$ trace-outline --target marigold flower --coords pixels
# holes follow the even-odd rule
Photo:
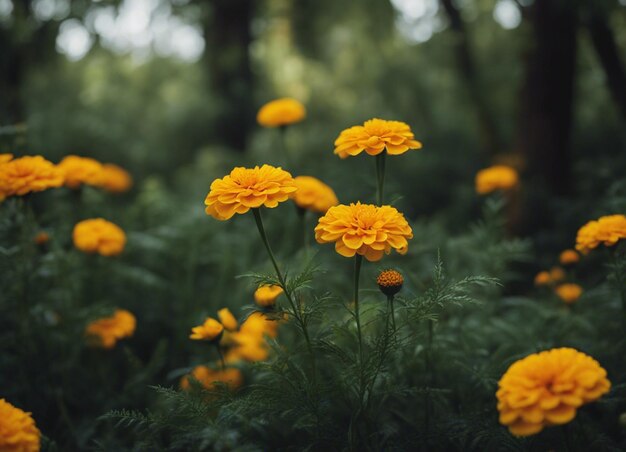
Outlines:
[[[206,366],[196,366],[189,375],[184,376],[181,378],[180,385],[181,389],[186,390],[190,389],[190,377],[196,380],[206,389],[210,390],[215,388],[217,383],[223,383],[233,390],[241,386],[243,382],[243,375],[239,369],[232,367],[228,367],[224,369],[213,369]]]
[[[243,322],[239,331],[231,334],[231,339],[235,345],[228,352],[225,358],[226,362],[234,362],[242,360],[253,362],[266,360],[269,356],[269,349],[264,335],[274,338],[278,333],[278,322],[267,318],[262,312],[254,312]]]
[[[228,308],[221,308],[217,313],[218,318],[220,322],[224,327],[227,331],[233,331],[237,330],[238,326],[237,320],[232,313]]]
[[[205,199],[206,213],[219,220],[226,220],[237,214],[247,213],[252,208],[257,208],[263,206],[270,208],[276,207],[279,203],[287,200],[291,194],[298,190],[290,173],[279,168],[264,164],[261,168],[257,166],[251,169],[240,167],[234,168],[230,174],[221,179],[217,179],[211,184],[210,191]]]
[[[364,151],[369,155],[377,155],[382,153],[386,150],[389,155],[399,155],[404,153],[411,149],[420,149],[423,145],[414,139],[414,135],[410,128],[406,123],[398,121],[391,121],[375,118],[364,122],[363,126],[354,126],[342,131],[334,143],[335,147],[334,153],[343,159],[351,156],[355,156]]]
[[[517,171],[512,167],[501,165],[496,165],[485,169],[481,170],[476,174],[475,181],[476,192],[479,194],[487,194],[497,190],[509,190],[514,188],[518,185],[519,179]]]
[[[21,196],[33,192],[42,191],[51,188],[61,187],[64,181],[64,176],[63,172],[50,162],[41,156],[27,156],[8,161],[0,165],[0,193],[5,196],[12,196],[16,195]]]
[[[551,282],[558,282],[564,280],[566,277],[565,271],[560,267],[556,266],[550,269],[550,274]]]
[[[572,348],[558,348],[530,355],[512,364],[499,382],[499,389],[496,394],[498,401],[497,407],[500,413],[500,423],[507,426],[512,434],[518,436],[527,436],[539,433],[545,426],[565,424],[569,422],[575,417],[577,408],[585,404],[596,400],[609,391],[611,385],[603,368],[591,357]]]
[[[388,296],[392,296],[399,292],[403,285],[404,281],[403,277],[401,273],[397,271],[392,269],[388,269],[380,272],[377,278],[377,284],[382,293]]]
[[[278,297],[284,292],[282,288],[278,285],[262,285],[255,290],[254,297],[255,301],[257,305],[261,306],[266,308],[274,306]]]
[[[119,255],[124,250],[126,242],[126,236],[123,230],[115,224],[101,218],[83,220],[76,224],[73,231],[73,240],[75,247],[86,253],[97,253],[103,256],[112,256]]]
[[[192,328],[192,334],[188,337],[193,340],[202,340],[215,341],[220,339],[222,335],[224,330],[224,326],[218,321],[208,316],[202,325],[198,326]]]
[[[291,197],[299,208],[321,213],[325,213],[329,208],[338,204],[338,200],[334,191],[327,185],[318,179],[310,176],[298,176],[293,179],[297,187],[297,191],[292,194]]]
[[[40,440],[41,434],[35,423],[30,413],[24,411],[12,405],[4,399],[0,399],[0,451],[7,452],[38,452],[40,449]]]
[[[50,239],[50,237],[48,233],[44,231],[39,231],[41,232],[37,233],[34,239],[35,244],[40,245],[40,246],[46,244]]]
[[[602,243],[606,246],[613,246],[620,240],[626,238],[626,216],[619,214],[600,217],[597,221],[590,221],[579,229],[576,240],[576,249],[583,254],[587,254],[593,249],[597,247]]]
[[[405,254],[408,249],[408,240],[413,237],[412,230],[404,216],[393,207],[368,205],[358,202],[355,204],[334,206],[329,209],[325,216],[321,217],[315,229],[315,236],[318,243],[335,243],[335,251],[345,257],[352,257],[356,254],[362,255],[369,261],[379,261],[384,254],[389,254],[392,248],[401,254]]]
[[[106,349],[110,349],[114,347],[118,340],[133,336],[136,326],[136,318],[131,312],[121,309],[116,309],[113,315],[93,321],[86,326],[86,334],[90,340],[92,345],[101,347]]]
[[[8,162],[12,160],[14,156],[10,153],[0,153],[0,164],[2,164]]]
[[[118,165],[112,164],[103,164],[101,174],[98,183],[99,186],[112,193],[122,193],[127,191],[132,187],[133,181],[130,173]]]
[[[77,155],[68,155],[62,159],[57,166],[65,172],[65,185],[70,188],[75,189],[83,185],[100,186],[103,173],[103,167],[101,163],[92,158],[76,156]]]
[[[541,271],[535,276],[534,281],[535,286],[541,286],[550,284],[552,281],[552,279],[549,271]]]
[[[302,121],[306,115],[306,111],[304,105],[295,99],[289,98],[281,98],[269,102],[261,107],[257,115],[257,121],[261,126],[268,127],[276,127],[288,125]]]
[[[571,283],[561,284],[555,288],[555,292],[561,300],[568,304],[573,303],[579,299],[582,294],[583,290],[581,286],[577,284]]]
[[[563,251],[562,251],[559,256],[559,262],[563,265],[568,265],[576,263],[580,261],[580,256],[575,250],[571,249],[567,249]]]

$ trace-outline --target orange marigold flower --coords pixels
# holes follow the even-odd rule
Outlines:
[[[119,255],[124,250],[126,242],[126,236],[123,230],[115,224],[101,218],[83,220],[76,224],[73,231],[73,240],[75,247],[86,253],[97,253],[103,256],[112,256]]]
[[[64,181],[64,177],[63,172],[50,162],[41,156],[27,156],[11,160],[0,165],[0,192],[5,196],[12,196],[16,195],[21,196],[33,192],[42,191],[51,188],[60,187]]]
[[[198,340],[219,341],[222,335],[224,330],[224,326],[218,321],[208,316],[202,325],[198,326],[192,328],[192,334],[188,337],[193,340]]]
[[[501,165],[497,165],[479,171],[476,175],[475,182],[476,192],[480,194],[487,194],[497,190],[509,190],[514,188],[518,185],[519,179],[517,171],[512,167]]]
[[[181,389],[186,390],[190,389],[190,379],[193,378],[206,389],[210,390],[215,388],[217,383],[223,383],[233,390],[241,386],[243,382],[243,376],[240,370],[236,368],[230,367],[223,369],[213,369],[206,366],[196,366],[189,375],[187,375],[181,378],[180,385]]]
[[[12,160],[14,156],[10,153],[0,153],[0,164],[2,164],[8,162]]]
[[[591,357],[572,348],[558,348],[530,355],[512,364],[500,380],[497,395],[500,423],[507,426],[512,434],[518,436],[527,436],[539,433],[545,426],[566,424],[575,417],[577,408],[585,404],[596,400],[609,391],[611,384],[607,378],[606,371]]]
[[[259,124],[265,127],[275,127],[284,126],[299,122],[305,118],[306,112],[304,105],[295,99],[289,98],[281,98],[269,102],[262,106],[258,112],[257,116],[257,120]]]
[[[329,208],[338,204],[338,199],[333,189],[318,179],[310,176],[298,176],[293,179],[298,190],[290,195],[298,207],[320,213],[325,213]]]
[[[104,164],[102,167],[102,171],[98,182],[99,186],[112,193],[122,193],[127,191],[132,187],[133,181],[130,173],[118,165],[112,164]]]
[[[30,413],[24,411],[14,406],[2,398],[0,401],[0,451],[5,452],[38,452],[40,449],[40,440],[41,434],[35,423]]]
[[[116,344],[118,340],[133,336],[136,326],[136,318],[131,312],[121,309],[116,309],[113,315],[90,322],[86,329],[86,334],[91,341],[91,345],[109,349],[113,348]]]
[[[399,155],[404,153],[411,149],[420,149],[423,145],[418,141],[416,141],[413,133],[410,128],[406,123],[398,121],[391,121],[375,118],[364,122],[363,126],[354,126],[342,131],[334,143],[335,147],[334,153],[343,159],[351,156],[355,156],[364,151],[369,155],[377,155],[382,153],[386,150],[389,155]]]
[[[290,173],[279,168],[264,164],[261,168],[257,166],[251,169],[240,167],[234,168],[230,174],[221,179],[217,179],[211,184],[210,191],[205,199],[206,213],[219,220],[226,220],[237,214],[247,213],[252,208],[258,208],[262,206],[270,208],[276,207],[279,203],[287,200],[291,194],[298,190]]]
[[[230,331],[234,331],[238,329],[238,324],[237,320],[232,313],[228,308],[223,308],[216,312],[219,320],[226,330]]]
[[[597,247],[602,243],[606,246],[613,246],[620,240],[626,238],[626,216],[619,214],[600,217],[597,221],[590,221],[579,229],[576,240],[576,249],[583,254],[587,254],[593,249]]]
[[[583,290],[581,286],[577,284],[571,283],[561,284],[555,288],[555,292],[561,300],[568,304],[573,303],[579,299],[583,292]]]
[[[278,285],[262,285],[256,289],[254,295],[254,299],[257,305],[264,307],[272,307],[276,304],[276,299],[284,292],[282,288]]]
[[[408,249],[408,240],[413,237],[412,230],[405,218],[398,210],[390,206],[380,206],[362,204],[358,202],[355,204],[334,206],[329,209],[325,216],[321,217],[315,229],[315,236],[318,243],[335,243],[335,251],[345,257],[352,257],[356,254],[362,255],[369,261],[379,261],[384,254],[389,254],[392,248],[404,255]]]
[[[35,244],[39,245],[43,245],[47,243],[50,239],[50,237],[48,233],[44,231],[39,231],[41,232],[37,233],[34,239]]]
[[[67,155],[57,166],[65,172],[65,185],[70,188],[75,189],[83,185],[100,186],[104,168],[101,163],[92,158],[76,156],[77,155]]]
[[[392,269],[388,269],[380,272],[377,278],[377,284],[382,293],[389,296],[393,296],[400,291],[403,285],[404,281],[403,277],[401,273],[397,271]]]
[[[559,262],[563,265],[568,265],[573,264],[579,262],[580,258],[580,256],[575,250],[571,249],[567,249],[560,253],[559,258]]]
[[[273,338],[277,336],[278,332],[278,322],[267,318],[262,312],[253,312],[242,324],[239,332],[231,333],[231,340],[236,345],[228,351],[225,358],[227,362],[234,362],[242,360],[253,362],[266,360],[269,356],[269,347],[265,338],[266,335]]]
[[[549,271],[541,271],[535,276],[534,281],[535,286],[541,286],[550,284],[552,281],[552,279]]]
[[[550,273],[551,282],[558,282],[564,280],[566,276],[565,271],[560,267],[556,266],[551,268]]]

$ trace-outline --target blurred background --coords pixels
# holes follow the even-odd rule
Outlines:
[[[392,163],[391,191],[403,192],[402,208],[413,218],[437,215],[452,228],[477,212],[472,178],[478,169],[500,161],[519,168],[526,184],[510,220],[515,233],[536,235],[540,243],[569,244],[578,226],[597,212],[604,213],[612,208],[602,204],[607,192],[623,192],[626,139],[626,0],[366,0],[345,3],[334,0],[131,0],[111,1],[57,0],[0,0],[0,147],[18,154],[42,154],[55,162],[69,152],[123,165],[133,173],[138,191],[157,185],[180,195],[199,208],[212,179],[222,175],[234,163],[276,163],[278,131],[257,126],[255,112],[266,101],[283,96],[295,97],[307,106],[308,120],[289,129],[288,142],[296,157],[291,172],[319,176],[333,185],[345,203],[364,193],[359,185],[374,186],[367,161],[359,183],[344,177],[348,166],[332,155],[333,139],[345,128],[375,116],[407,122],[425,147],[419,154]]]

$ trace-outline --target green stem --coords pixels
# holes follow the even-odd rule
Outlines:
[[[283,156],[284,165],[286,168],[290,168],[292,164],[286,138],[287,126],[279,126],[280,136],[280,145],[282,150]]]
[[[360,319],[359,304],[359,283],[360,273],[362,262],[362,256],[356,253],[354,264],[354,291],[355,317],[357,328],[358,341],[359,355],[360,364],[362,367],[363,361],[363,357],[362,336]]]
[[[216,347],[216,348],[218,352],[220,360],[222,370],[225,370],[226,367],[225,362],[224,356],[220,345],[217,342]]]
[[[386,150],[376,156],[376,163],[377,185],[377,205],[382,206],[384,198],[384,188],[385,176]]]
[[[306,216],[307,218],[307,210],[299,207],[297,207],[299,220],[299,224],[301,231],[302,242],[304,249],[305,257],[308,257],[309,253],[309,245],[307,225]]]
[[[389,295],[387,298],[389,307],[390,309],[390,313],[392,324],[394,339],[396,336],[397,332],[395,318],[394,299],[394,295]]]

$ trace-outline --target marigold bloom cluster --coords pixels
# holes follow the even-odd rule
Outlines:
[[[519,436],[527,436],[539,433],[545,426],[564,424],[568,423],[575,417],[577,408],[585,404],[596,400],[609,391],[611,385],[607,377],[606,371],[591,357],[572,348],[558,348],[527,356],[511,365],[499,382],[499,389],[496,394],[498,401],[497,407],[500,413],[500,423],[507,426],[512,434]]]
[[[64,182],[64,173],[52,163],[40,156],[27,156],[7,161],[0,164],[0,193],[2,197],[15,196],[21,196],[33,192],[37,192],[62,186]]]
[[[352,156],[358,155],[364,151],[369,155],[378,155],[385,151],[391,155],[399,155],[404,153],[411,149],[420,149],[423,145],[415,139],[414,134],[406,123],[398,121],[392,121],[375,118],[364,122],[362,126],[360,125],[351,127],[342,131],[334,143],[335,147],[334,153],[343,159]]]
[[[102,180],[103,168],[102,164],[93,158],[84,157],[73,155],[68,155],[59,162],[58,167],[65,173],[65,185],[70,188],[74,189],[78,188],[82,185],[99,186]]]
[[[487,194],[499,190],[510,190],[518,186],[519,178],[517,171],[512,167],[501,165],[497,165],[479,171],[475,177],[475,182],[476,192],[479,194]]]
[[[222,335],[224,330],[224,326],[220,322],[213,318],[207,317],[203,324],[192,328],[192,332],[189,337],[190,339],[195,340],[200,340],[215,341],[220,339]]]
[[[576,240],[576,249],[583,254],[586,254],[600,245],[611,246],[615,245],[620,240],[626,238],[626,216],[619,214],[600,217],[598,220],[590,221],[579,229]]]
[[[306,111],[304,105],[295,99],[291,98],[281,98],[269,102],[261,107],[257,114],[257,122],[264,127],[278,127],[288,125],[302,121],[306,115]]]
[[[106,349],[110,349],[114,347],[118,340],[133,336],[136,326],[136,318],[131,312],[121,309],[116,309],[113,315],[93,321],[86,326],[86,334],[91,341],[92,345],[101,347]]]
[[[257,305],[267,308],[274,306],[278,297],[284,292],[282,288],[278,285],[262,285],[256,289],[254,295],[254,299]]]
[[[113,164],[103,164],[98,186],[102,187],[103,189],[112,193],[122,193],[128,191],[132,186],[133,182],[132,177],[128,171],[117,165]]]
[[[40,440],[41,434],[34,421],[30,413],[24,411],[12,405],[4,399],[0,399],[0,451],[7,452],[38,452],[40,449]]]
[[[206,389],[210,390],[215,388],[217,383],[222,383],[226,385],[232,390],[236,389],[242,385],[243,381],[243,376],[240,370],[236,368],[230,367],[223,369],[215,369],[205,366],[196,366],[189,375],[187,375],[181,378],[180,385],[181,389],[186,390],[191,388],[190,379],[192,378],[202,385]]]
[[[251,169],[240,167],[234,168],[230,174],[221,179],[217,179],[211,184],[210,191],[205,199],[206,213],[219,220],[226,220],[237,214],[247,213],[252,208],[257,208],[263,206],[270,208],[276,207],[279,203],[287,200],[291,194],[298,190],[290,173],[281,169],[268,165],[264,165],[261,167],[257,166]]]
[[[126,242],[126,236],[123,230],[115,224],[101,218],[83,220],[76,224],[73,231],[73,240],[75,247],[86,253],[97,253],[103,256],[112,256],[119,255],[124,250]]]
[[[362,204],[358,202],[354,204],[333,206],[321,219],[315,229],[315,237],[318,243],[335,243],[335,249],[337,253],[345,257],[352,257],[356,254],[362,255],[369,261],[377,261],[394,249],[401,254],[405,254],[408,249],[408,240],[413,237],[412,230],[404,216],[393,207]]]
[[[568,304],[573,303],[579,299],[583,292],[582,286],[572,283],[567,283],[557,286],[554,290],[558,297],[563,301]]]
[[[278,332],[278,322],[267,318],[262,312],[253,312],[242,324],[238,332],[231,333],[229,339],[233,344],[226,354],[226,362],[235,362],[243,360],[253,362],[266,360],[269,355],[269,348],[265,339],[266,335],[273,338],[277,336]]]
[[[310,210],[315,212],[324,213],[331,207],[337,205],[339,202],[335,192],[327,185],[318,179],[310,176],[298,176],[293,179],[298,190],[291,195],[297,206],[303,209]]]
[[[404,281],[402,274],[397,271],[392,269],[388,269],[380,272],[377,278],[377,284],[382,293],[389,296],[393,296],[400,291],[403,285]]]
[[[559,262],[563,265],[569,265],[574,264],[580,261],[580,256],[575,250],[571,249],[567,249],[567,250],[562,251],[559,256]]]

